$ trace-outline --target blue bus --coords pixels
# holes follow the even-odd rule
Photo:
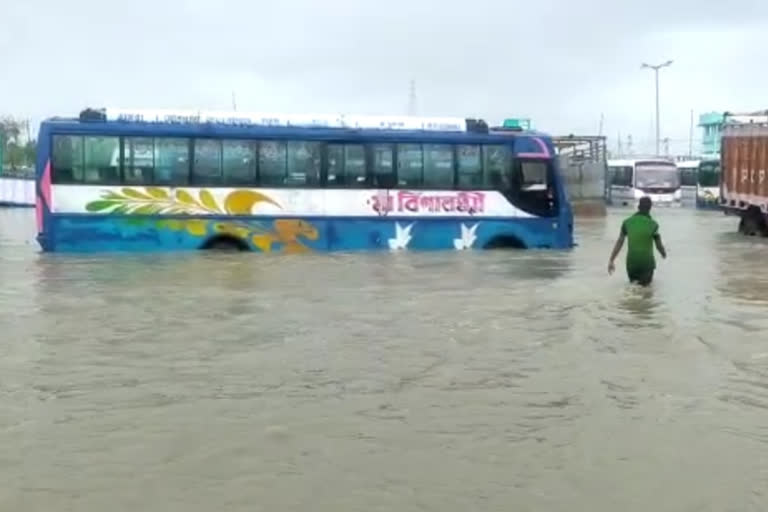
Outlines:
[[[217,249],[294,253],[317,251],[531,248],[567,249],[573,247],[573,217],[549,136],[516,128],[493,128],[479,119],[352,116],[268,115],[233,112],[137,111],[107,108],[83,110],[77,118],[50,118],[41,123],[38,145],[36,183],[37,240],[44,251],[76,252]]]

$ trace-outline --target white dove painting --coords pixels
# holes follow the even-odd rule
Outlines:
[[[480,223],[477,223],[472,226],[468,228],[463,222],[461,225],[461,237],[453,240],[454,246],[457,250],[471,249],[476,239],[476,230]]]
[[[406,249],[412,237],[410,233],[414,223],[412,223],[403,228],[398,221],[395,225],[395,237],[388,240],[389,246],[391,250],[397,250]]]

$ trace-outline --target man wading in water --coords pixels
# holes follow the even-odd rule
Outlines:
[[[643,197],[639,200],[638,211],[623,221],[620,234],[611,253],[608,268],[609,275],[613,273],[615,269],[614,261],[622,249],[626,237],[628,241],[628,248],[626,262],[626,268],[629,281],[647,287],[652,281],[655,268],[655,262],[653,250],[654,243],[662,258],[666,258],[666,251],[660,237],[658,223],[650,217],[650,212],[652,204],[650,197]]]

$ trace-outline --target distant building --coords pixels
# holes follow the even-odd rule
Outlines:
[[[716,112],[700,114],[698,126],[702,129],[702,137],[701,150],[702,156],[709,157],[714,157],[719,156],[720,150],[720,140],[725,114]]]
[[[707,158],[719,158],[720,152],[721,135],[724,124],[734,124],[754,123],[759,122],[764,123],[768,122],[768,110],[746,113],[735,113],[727,112],[723,113],[713,112],[701,114],[699,118],[699,122],[698,126],[702,128],[702,145],[701,149],[702,157]]]

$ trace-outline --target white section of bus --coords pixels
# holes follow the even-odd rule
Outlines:
[[[250,125],[276,127],[296,127],[402,130],[443,131],[466,132],[466,119],[457,117],[376,116],[336,114],[332,115],[324,114],[306,114],[302,115],[292,114],[243,112],[181,110],[154,110],[107,108],[103,113],[107,121],[113,121],[180,124],[187,123],[208,123],[238,125]]]
[[[678,168],[672,160],[656,157],[608,160],[608,174],[610,186],[609,195],[610,204],[622,206],[634,206],[641,197],[646,196],[650,197],[655,205],[664,206],[680,206],[682,195],[680,187],[680,174]]]
[[[148,207],[147,215],[170,215],[181,206],[195,215],[211,215],[222,216],[233,215],[228,206],[228,198],[234,194],[249,195],[259,198],[248,205],[248,211],[240,213],[247,215],[347,218],[354,217],[410,217],[486,219],[534,218],[534,216],[509,203],[500,192],[489,190],[411,190],[363,189],[303,189],[233,188],[98,186],[83,185],[53,185],[52,211],[57,214],[107,214],[118,208],[138,209]],[[106,205],[112,203],[111,207],[93,209],[88,205],[99,204]]]

